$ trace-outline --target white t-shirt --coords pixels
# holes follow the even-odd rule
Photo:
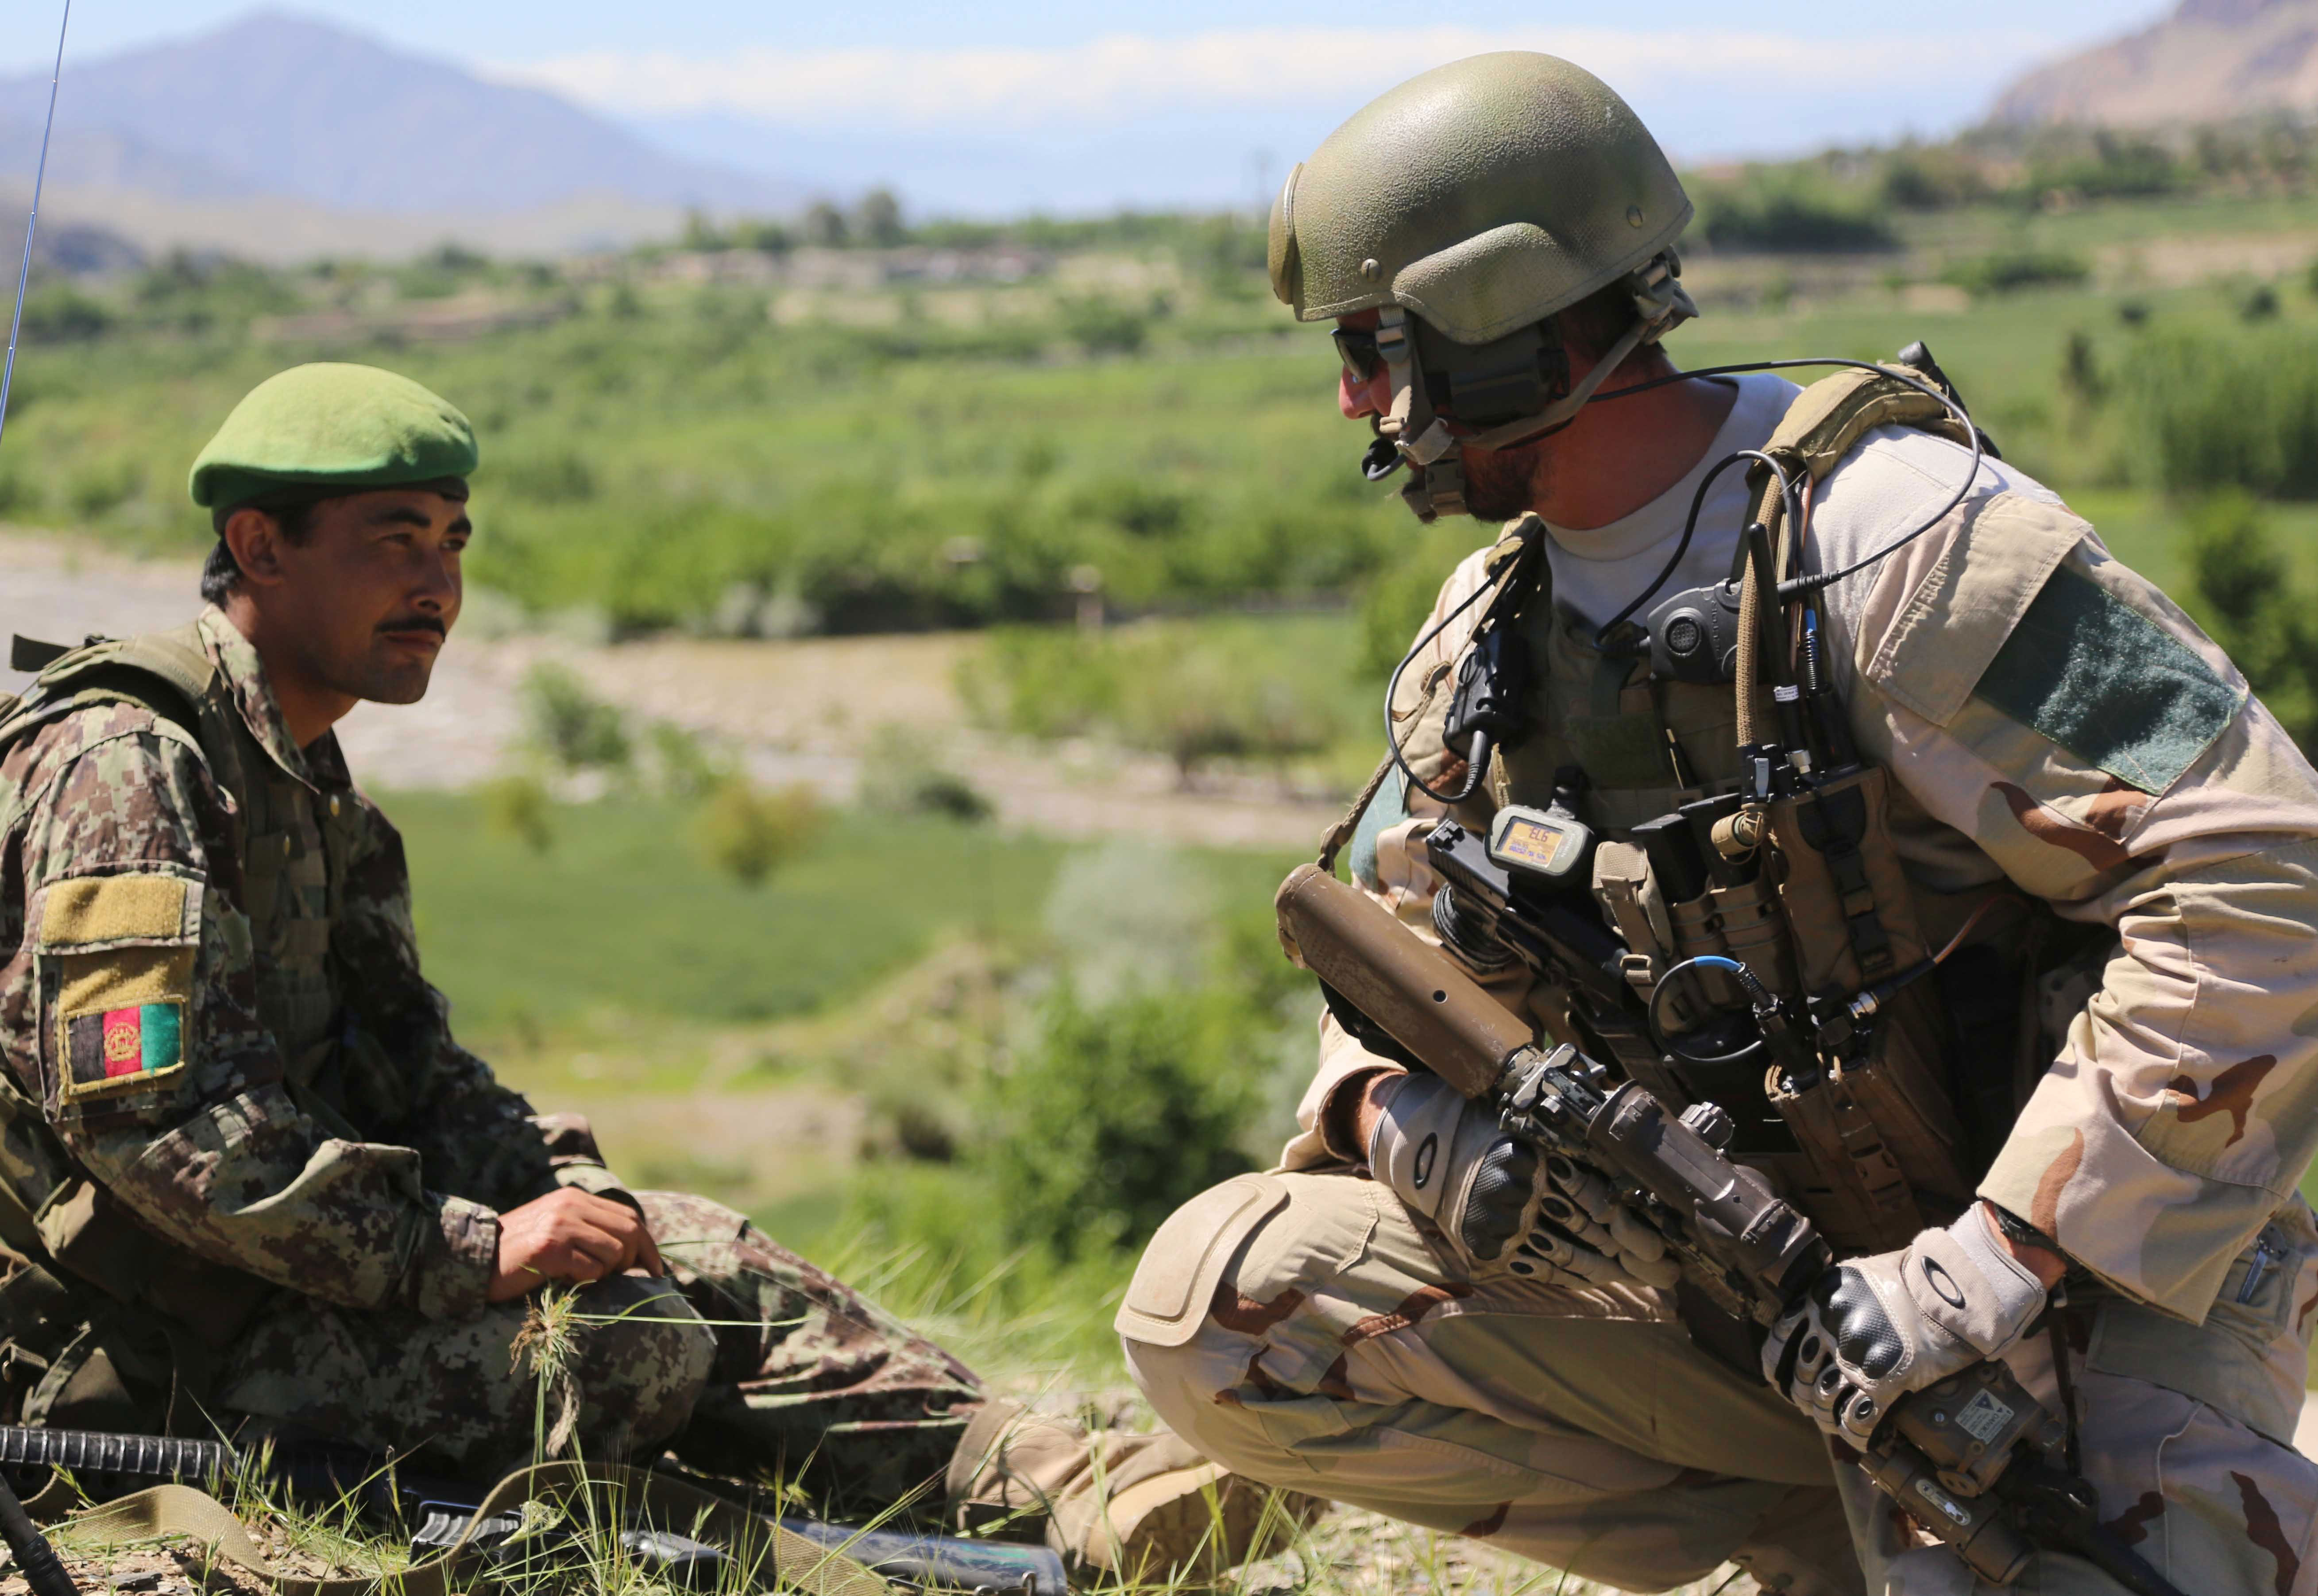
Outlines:
[[[1576,530],[1550,525],[1549,558],[1556,603],[1597,626],[1622,609],[1656,577],[1679,540],[1692,499],[1707,471],[1735,450],[1762,447],[1801,390],[1774,372],[1738,376],[1738,395],[1712,443],[1676,486],[1625,517],[1595,529]],[[1954,492],[1972,466],[1969,449],[1909,426],[1887,426],[1868,431],[1818,489],[1801,566],[1810,571],[1839,568],[1886,549],[1917,528]],[[1728,578],[1749,502],[1744,462],[1718,477],[1701,510],[1696,530],[1681,566],[1633,617],[1640,623],[1667,596]],[[1820,603],[1830,633],[1830,659],[1839,682],[1853,645],[1852,626],[1873,586],[1873,569],[1827,588]],[[1970,498],[2011,491],[2057,504],[2057,496],[2006,462],[1983,456]]]
[[[1699,484],[1715,464],[1737,450],[1759,448],[1770,436],[1800,390],[1774,372],[1717,380],[1736,385],[1738,394],[1716,436],[1694,467],[1668,490],[1627,516],[1592,529],[1570,529],[1550,525],[1548,553],[1555,603],[1597,626],[1631,603],[1658,575],[1679,538]],[[1724,579],[1730,569],[1749,503],[1746,463],[1741,462],[1721,473],[1702,507],[1695,533],[1683,562],[1635,619],[1647,619],[1647,611],[1667,595]]]

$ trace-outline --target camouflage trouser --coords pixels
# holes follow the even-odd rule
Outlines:
[[[626,1276],[580,1289],[567,1385],[543,1385],[517,1344],[534,1305],[527,1300],[496,1306],[473,1318],[444,1322],[400,1313],[355,1313],[303,1297],[265,1315],[228,1353],[218,1388],[220,1409],[316,1430],[376,1448],[424,1449],[448,1466],[480,1476],[529,1458],[540,1417],[553,1429],[576,1397],[569,1426],[579,1448],[594,1457],[670,1445],[686,1462],[723,1474],[795,1480],[837,1511],[876,1511],[930,1484],[935,1493],[981,1393],[976,1378],[955,1359],[827,1275],[773,1243],[737,1212],[686,1194],[641,1193],[649,1224],[672,1273],[665,1281]]]
[[[1338,1173],[1243,1177],[1187,1206],[1152,1242],[1121,1316],[1130,1371],[1163,1420],[1212,1458],[1247,1476],[1473,1537],[1621,1588],[1651,1592],[1705,1576],[1728,1558],[1791,1592],[1963,1592],[1971,1583],[1945,1550],[1911,1551],[1855,1468],[1836,1466],[1813,1427],[1765,1386],[1697,1349],[1659,1295],[1466,1278],[1381,1184]],[[2071,1364],[2085,1463],[2113,1529],[2178,1583],[2205,1595],[2290,1596],[2318,1585],[2318,1469],[2288,1447],[2301,1396],[2307,1317],[2318,1302],[2318,1234],[2297,1199],[2265,1232],[2274,1262],[2252,1275],[2242,1260],[2203,1331],[2113,1301],[2071,1314]],[[2041,1556],[2029,1589],[2113,1593],[2117,1588],[2073,1558]],[[2052,1358],[2040,1339],[2014,1360],[2030,1387],[2057,1406]]]

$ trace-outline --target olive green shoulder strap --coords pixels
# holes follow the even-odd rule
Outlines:
[[[1941,435],[1969,447],[1972,441],[1948,408],[1936,398],[1913,384],[1930,382],[1927,372],[1895,364],[1870,370],[1849,367],[1803,390],[1792,404],[1763,450],[1792,473],[1801,470],[1815,480],[1823,480],[1869,430],[1887,425],[1909,426]],[[1759,467],[1758,497],[1770,484]]]
[[[35,680],[22,695],[0,702],[0,754],[31,729],[85,705],[111,700],[138,703],[191,734],[208,749],[202,723],[217,674],[194,624],[123,639],[94,637],[76,648],[16,636],[11,643],[10,664],[15,669],[39,671]]]
[[[11,665],[15,668],[40,672],[27,699],[53,700],[72,692],[103,674],[125,669],[153,678],[175,692],[186,704],[197,707],[209,694],[216,668],[202,642],[196,623],[121,639],[93,637],[78,648],[68,648],[17,636],[11,643]]]
[[[1873,428],[1889,425],[1909,426],[1970,447],[1974,440],[1937,396],[1925,390],[1936,374],[1900,363],[1873,367],[1850,367],[1809,386],[1794,399],[1762,450],[1787,477],[1823,480]],[[1765,531],[1770,569],[1762,571],[1756,560],[1747,560],[1741,591],[1735,690],[1738,740],[1743,747],[1759,741],[1765,706],[1760,688],[1762,648],[1781,611],[1775,594],[1765,591],[1765,580],[1789,569],[1801,528],[1791,524],[1777,477],[1758,461],[1749,468],[1749,538],[1756,525]],[[1722,824],[1730,834],[1728,847],[1750,847],[1759,841],[1765,810],[1752,802]]]
[[[122,639],[94,637],[76,648],[15,637],[8,656],[13,668],[39,670],[35,680],[22,695],[0,695],[0,758],[37,729],[85,707],[108,703],[130,703],[145,708],[190,738],[220,780],[233,785],[235,758],[224,731],[216,693],[217,673],[193,623],[178,628]],[[0,827],[13,823],[22,794],[0,791]]]

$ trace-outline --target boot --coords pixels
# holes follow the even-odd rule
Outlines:
[[[1172,1433],[1141,1434],[1111,1430],[1091,1436],[1075,1421],[1031,1412],[1017,1403],[993,1399],[974,1416],[954,1456],[945,1482],[954,1521],[960,1529],[981,1529],[1008,1520],[1027,1529],[1043,1521],[1045,1540],[1073,1572],[1093,1571],[1127,1582],[1175,1580],[1195,1584],[1213,1583],[1226,1569],[1270,1555],[1326,1505],[1317,1499],[1265,1487],[1210,1463]]]

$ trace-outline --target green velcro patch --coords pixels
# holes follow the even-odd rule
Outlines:
[[[2241,708],[2242,696],[2187,644],[2085,576],[2065,566],[2055,569],[1977,683],[1975,695],[2081,760],[2149,794],[2161,794],[2212,745]]]

